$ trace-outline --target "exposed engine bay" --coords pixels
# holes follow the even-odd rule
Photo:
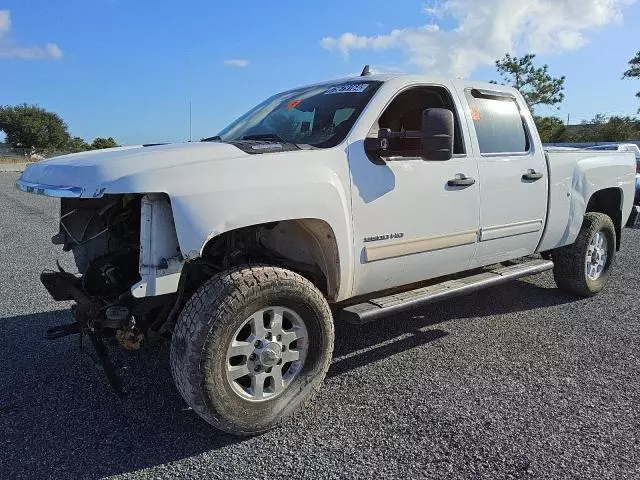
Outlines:
[[[139,267],[140,210],[141,196],[118,195],[89,200],[70,198],[61,199],[60,231],[52,238],[52,243],[62,245],[64,251],[72,251],[78,271],[77,275],[67,272],[58,265],[59,272],[45,271],[41,274],[41,280],[54,299],[60,301],[75,300],[72,310],[75,323],[53,327],[47,331],[45,338],[54,339],[73,334],[80,334],[80,340],[86,334],[91,341],[114,391],[121,392],[122,385],[108,356],[103,338],[116,338],[127,348],[139,348],[143,336],[136,324],[136,319],[132,312],[128,287],[140,280]]]
[[[92,199],[62,198],[61,203],[60,230],[52,239],[53,243],[62,245],[63,251],[72,251],[78,272],[73,274],[64,271],[44,272],[41,276],[42,282],[56,300],[75,300],[74,314],[77,324],[76,328],[97,331],[104,337],[116,337],[125,348],[136,349],[153,324],[161,325],[175,302],[176,290],[165,293],[156,289],[156,280],[166,274],[180,275],[183,262],[179,250],[168,197],[164,195],[115,195]]]
[[[140,218],[141,197],[124,195],[90,200],[80,199],[61,199],[60,231],[52,240],[54,244],[62,244],[64,251],[72,251],[79,274],[82,275],[82,287],[86,294],[100,298],[116,297],[126,292],[130,286],[140,280],[139,270]]]
[[[322,223],[314,220],[277,222],[238,229],[213,238],[203,251],[201,257],[185,262],[180,250],[169,197],[163,194],[111,195],[92,199],[62,198],[59,231],[52,239],[53,243],[62,246],[63,251],[72,252],[78,273],[65,272],[58,264],[58,271],[46,271],[41,274],[41,281],[55,300],[76,302],[72,307],[74,323],[50,328],[45,338],[54,339],[73,334],[87,335],[94,346],[114,391],[121,391],[121,384],[109,359],[104,340],[119,344],[129,350],[139,349],[143,342],[169,338],[176,319],[182,306],[206,280],[221,271],[237,265],[252,263],[266,263],[285,266],[305,276],[318,285],[329,285],[329,295],[338,290],[336,278],[327,279],[328,262],[337,262],[337,250],[324,250],[312,247],[318,235],[329,235]]]

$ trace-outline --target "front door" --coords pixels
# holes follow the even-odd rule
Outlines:
[[[529,132],[534,126],[523,105],[519,105],[516,98],[507,94],[462,87],[458,94],[466,99],[469,107],[465,110],[475,131],[474,146],[478,161],[480,188],[480,236],[474,266],[483,266],[528,255],[535,251],[542,236],[547,207],[547,169],[545,157],[540,144],[535,143]]]
[[[468,137],[458,121],[462,116],[460,106],[450,93],[447,85],[437,86],[415,86],[400,92],[387,107],[371,128],[369,136],[376,137],[379,128],[388,128],[394,131],[419,130],[423,111],[427,108],[447,108],[453,111],[456,121],[455,157],[448,161],[425,161],[413,144],[402,146],[384,158],[367,155],[362,140],[351,144],[348,152],[352,186],[352,208],[356,263],[354,283],[354,296],[386,289],[468,269],[475,254],[479,225],[479,182],[458,186],[449,186],[449,181],[465,177],[477,180],[478,176],[476,158],[467,154]]]

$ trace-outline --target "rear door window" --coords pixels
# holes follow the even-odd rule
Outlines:
[[[486,94],[474,89],[470,89],[465,91],[467,101],[470,107],[481,153],[486,154],[525,153],[529,151],[530,145],[529,138],[517,102],[513,97],[507,96]]]

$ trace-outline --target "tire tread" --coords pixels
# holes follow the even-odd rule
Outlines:
[[[606,281],[606,277],[602,278],[603,282],[599,282],[599,288],[594,288],[587,280],[584,269],[586,252],[589,240],[592,236],[600,230],[609,230],[613,236],[613,245],[615,245],[615,227],[610,217],[605,214],[597,212],[589,212],[585,214],[582,227],[574,243],[556,250],[552,254],[554,265],[553,273],[556,284],[560,289],[579,296],[589,297],[598,293]],[[615,255],[615,246],[609,261],[609,271]]]
[[[282,415],[275,423],[260,431],[248,431],[239,429],[236,425],[226,420],[207,406],[202,394],[201,382],[202,374],[201,360],[203,356],[206,338],[210,335],[214,336],[214,341],[226,319],[241,307],[248,297],[258,292],[269,293],[276,286],[282,283],[295,284],[296,288],[300,288],[322,308],[327,318],[331,319],[331,311],[322,293],[308,280],[300,275],[282,268],[266,265],[241,265],[216,275],[203,284],[185,305],[176,324],[173,334],[170,357],[170,365],[176,387],[189,406],[200,416],[215,427],[235,435],[246,436],[262,433],[282,423],[289,415]],[[300,408],[307,406],[321,387],[323,382],[317,381],[307,398],[301,402]],[[322,378],[328,369],[333,354],[333,341],[328,346],[325,364],[321,366]],[[333,339],[334,331],[333,321],[328,321],[329,337]]]

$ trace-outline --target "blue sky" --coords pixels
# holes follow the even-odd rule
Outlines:
[[[378,69],[463,76],[481,80],[497,78],[490,61],[506,51],[520,54],[534,50],[542,63],[548,63],[553,74],[567,76],[566,99],[559,111],[542,109],[538,112],[581,120],[599,113],[635,114],[638,106],[634,93],[640,89],[640,82],[620,80],[627,62],[640,47],[640,3],[633,0],[521,0],[433,0],[429,1],[329,0],[324,2],[262,1],[215,2],[208,0],[185,0],[181,2],[157,0],[0,0],[0,63],[0,104],[35,103],[60,114],[67,121],[71,133],[89,140],[97,136],[112,136],[122,144],[161,141],[182,141],[189,138],[189,90],[193,100],[193,139],[214,135],[236,117],[271,94],[291,87],[359,72],[366,62]]]

